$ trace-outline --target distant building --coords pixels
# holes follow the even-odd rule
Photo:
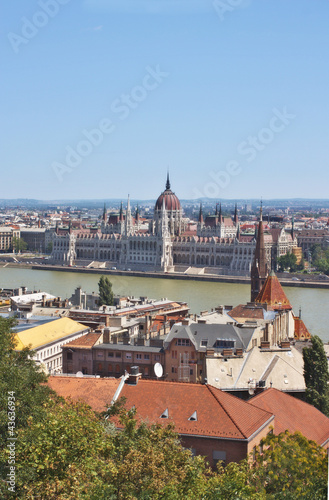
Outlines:
[[[101,228],[78,229],[72,224],[67,228],[58,228],[54,234],[52,258],[53,262],[71,265],[75,262],[89,261],[106,262],[108,267],[138,270],[184,271],[190,268],[204,268],[205,272],[220,274],[249,275],[257,242],[255,234],[241,234],[237,205],[232,217],[223,215],[221,205],[216,205],[215,213],[204,216],[201,205],[197,224],[191,225],[189,220],[183,217],[183,213],[179,199],[171,189],[168,176],[165,190],[159,196],[155,204],[153,219],[147,221],[140,218],[138,206],[133,215],[129,199],[125,210],[121,205],[119,213],[108,215],[105,207]],[[279,257],[297,245],[297,240],[280,228],[265,233],[264,241],[269,267]]]
[[[48,252],[53,238],[54,228],[50,229],[34,227],[22,227],[20,233],[21,233],[21,237],[27,245],[27,250],[36,252],[40,253],[44,253]]]
[[[305,258],[308,258],[308,253],[314,245],[318,245],[325,249],[329,247],[329,229],[303,229],[298,235],[298,246],[301,247]]]
[[[90,330],[84,326],[68,318],[62,318],[50,321],[39,326],[19,331],[15,334],[16,350],[20,351],[24,348],[29,346],[35,353],[34,357],[37,362],[44,366],[49,373],[62,373],[62,346],[67,343],[84,335]]]
[[[5,253],[14,251],[13,250],[13,238],[19,238],[20,236],[20,232],[19,230],[9,226],[1,226],[0,229],[0,253]]]

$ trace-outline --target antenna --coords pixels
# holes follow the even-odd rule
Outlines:
[[[156,363],[154,366],[154,372],[157,378],[161,378],[163,374],[163,368],[161,364],[160,363]]]

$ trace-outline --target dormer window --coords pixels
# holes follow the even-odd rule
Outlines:
[[[187,419],[190,421],[195,421],[199,420],[197,418],[197,411],[196,411]]]
[[[208,341],[208,339],[202,339],[201,342],[201,347],[207,347]]]
[[[168,418],[169,413],[168,412],[168,408],[166,409],[165,410],[161,415],[161,416],[159,417],[163,419]]]
[[[190,340],[188,339],[177,339],[176,345],[181,346],[190,346],[191,344],[190,345]]]

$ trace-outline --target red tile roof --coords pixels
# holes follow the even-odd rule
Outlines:
[[[291,311],[292,307],[287,297],[284,292],[280,283],[274,272],[271,272],[269,276],[267,277],[263,287],[256,298],[256,302],[262,304],[266,303],[271,309],[276,310],[287,309]]]
[[[99,333],[91,332],[84,335],[65,344],[65,347],[71,347],[88,348],[92,347],[99,339],[102,335]]]
[[[324,445],[329,438],[329,418],[311,405],[278,390],[273,388],[269,388],[256,396],[248,403],[262,409],[275,414],[274,427],[274,432],[278,434],[286,430],[292,433],[299,431],[307,438],[316,442],[320,445]]]
[[[294,332],[294,337],[299,340],[310,339],[311,335],[308,330],[303,321],[303,320],[298,317],[294,316],[294,321],[295,325]]]
[[[252,306],[241,304],[231,309],[227,314],[231,316],[232,318],[236,319],[240,318],[257,319],[264,319],[264,311],[263,307],[259,306]]]
[[[166,425],[169,421],[174,422],[176,430],[179,434],[195,435],[231,439],[248,439],[264,425],[273,419],[272,414],[220,390],[207,385],[149,380],[141,380],[135,385],[125,384],[120,395],[127,398],[126,408],[136,407],[139,420],[160,423]],[[119,383],[119,379],[107,379],[64,377],[50,377],[48,384],[62,396],[74,399],[84,399],[95,411],[102,411],[111,400]],[[195,411],[197,415],[197,420],[188,420]],[[160,417],[168,409],[168,419]]]
[[[105,411],[108,406],[111,402],[120,382],[120,379],[110,378],[79,378],[74,376],[70,377],[54,376],[50,376],[48,380],[48,386],[64,398],[72,398],[73,400],[77,400],[81,399],[91,406],[94,411],[100,412]]]

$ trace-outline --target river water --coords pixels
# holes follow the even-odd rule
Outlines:
[[[165,298],[187,302],[191,313],[198,313],[203,310],[209,310],[219,305],[236,305],[250,301],[250,286],[241,284],[217,283],[198,281],[185,281],[181,280],[119,276],[112,275],[110,279],[113,285],[114,294],[124,295],[145,296],[156,299]],[[89,293],[98,291],[98,281],[101,276],[83,273],[34,270],[30,269],[4,268],[0,267],[0,288],[12,288],[24,285],[30,289],[44,291],[63,298],[69,298],[77,286],[81,286],[83,290]],[[291,303],[295,314],[302,308],[302,317],[311,334],[316,334],[325,342],[329,342],[329,290],[292,287],[284,287],[285,292]]]

